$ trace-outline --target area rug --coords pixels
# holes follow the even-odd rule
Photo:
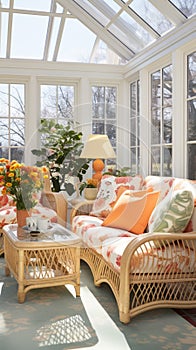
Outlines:
[[[57,350],[78,349],[107,350],[111,348],[113,350],[175,350],[196,350],[196,328],[179,315],[173,309],[161,309],[147,312],[132,319],[130,323],[125,325],[120,322],[118,316],[118,311],[115,299],[108,285],[104,284],[99,288],[94,286],[91,272],[85,263],[81,263],[81,297],[77,298],[72,294],[71,290],[64,287],[65,286],[32,290],[28,292],[24,303],[20,305],[17,301],[17,283],[13,277],[6,277],[4,273],[4,259],[0,257],[0,283],[2,287],[0,297],[0,349],[5,350],[15,350],[16,348],[22,350]]]
[[[175,309],[176,312],[188,322],[194,326],[195,328],[196,326],[196,308],[192,308],[194,309],[178,309],[180,310]]]

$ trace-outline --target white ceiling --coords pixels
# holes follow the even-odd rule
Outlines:
[[[192,16],[196,13],[196,0],[190,0],[71,0],[0,0],[0,58],[11,58],[33,59],[45,61],[78,62],[107,63],[120,64],[126,63],[151,44],[170,31],[182,25]]]

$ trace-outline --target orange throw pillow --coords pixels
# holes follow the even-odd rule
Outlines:
[[[156,204],[159,197],[159,191],[150,192],[142,191],[132,191],[126,190],[121,196],[113,208],[111,212],[107,217],[102,224],[103,226],[107,226],[126,230],[132,232],[136,234],[140,234],[144,232],[151,214]]]

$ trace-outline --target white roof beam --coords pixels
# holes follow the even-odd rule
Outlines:
[[[186,19],[186,17],[172,5],[169,1],[162,0],[156,1],[158,0],[149,0],[158,10],[174,24],[177,25],[184,23]]]
[[[47,31],[45,45],[44,49],[43,60],[47,60],[48,58],[48,53],[51,40],[51,36],[53,25],[54,20],[54,16],[49,16],[48,26]],[[54,0],[52,0],[51,5],[50,11],[51,13],[55,13],[56,11],[56,1]]]
[[[62,37],[65,24],[65,17],[63,16],[62,15],[59,28],[57,38],[55,47],[53,57],[53,61],[56,61],[57,59],[58,54],[59,50],[59,49],[61,42]],[[63,12],[63,13],[67,13],[67,11],[64,7]]]

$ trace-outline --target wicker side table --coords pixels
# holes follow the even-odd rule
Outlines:
[[[27,292],[32,289],[68,284],[72,284],[75,288],[76,296],[80,296],[80,240],[77,235],[76,235],[66,228],[58,224],[53,224],[51,230],[41,234],[37,237],[31,237],[29,232],[21,228],[18,228],[17,225],[8,225],[4,227],[4,249],[6,265],[5,271],[8,276],[11,272],[18,283],[18,299],[19,303],[23,303]]]

